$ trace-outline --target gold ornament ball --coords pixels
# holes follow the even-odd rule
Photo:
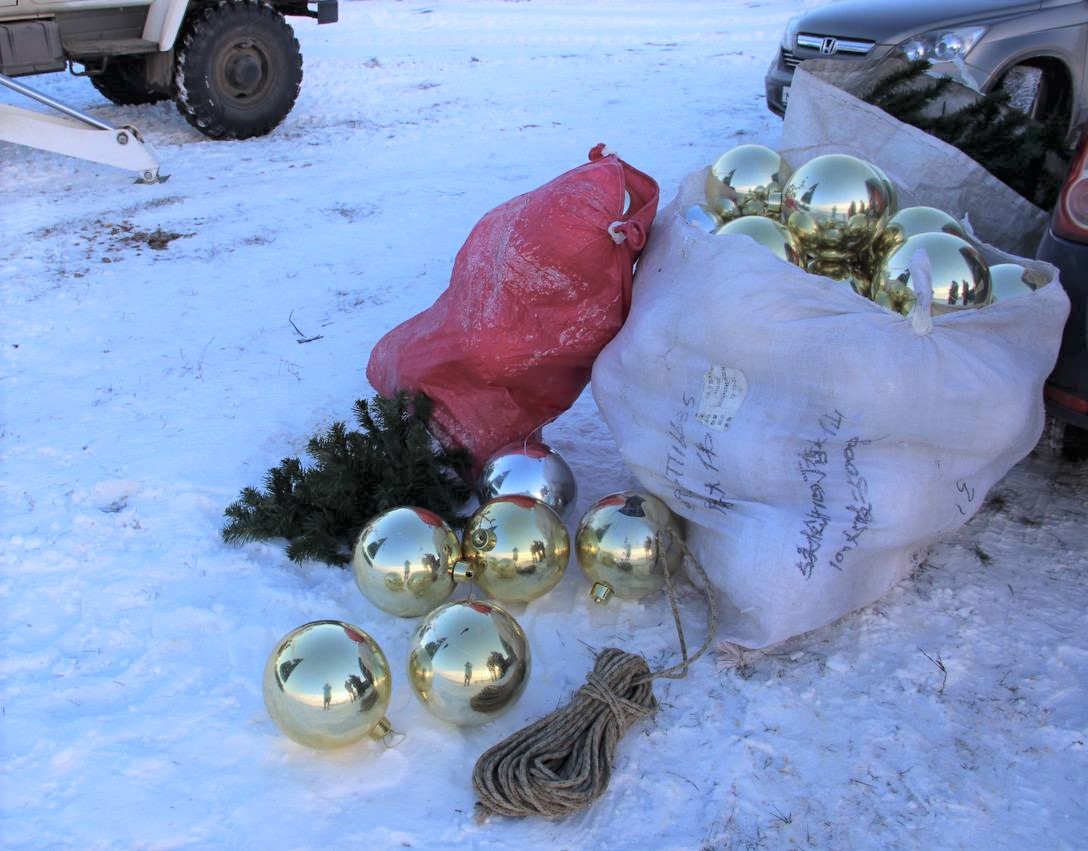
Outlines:
[[[880,246],[885,253],[895,249],[911,237],[922,233],[941,232],[952,234],[966,240],[967,235],[962,225],[951,215],[937,208],[926,206],[913,206],[901,209],[889,218],[885,227],[879,238]]]
[[[899,209],[898,191],[895,186],[884,171],[874,163],[866,161],[867,163],[877,174],[880,178],[885,188],[888,200],[888,216],[894,215]]]
[[[504,447],[493,454],[484,464],[478,486],[480,499],[485,502],[498,496],[509,495],[523,495],[535,497],[551,507],[563,518],[568,514],[577,497],[576,480],[570,467],[558,452],[546,444],[535,441],[522,441]]]
[[[830,154],[817,157],[802,166],[792,175],[784,188],[781,217],[813,264],[813,271],[821,275],[833,270],[837,272],[870,246],[885,224],[891,205],[886,179],[864,160],[844,154]],[[831,276],[844,277],[845,273]]]
[[[719,215],[704,204],[692,204],[684,209],[683,214],[684,220],[690,225],[706,233],[712,233],[722,225],[723,220]]]
[[[502,603],[520,603],[532,601],[548,592],[560,582],[569,561],[570,549],[569,534],[562,520],[554,509],[534,497],[519,495],[507,495],[494,498],[480,507],[469,520],[462,537],[463,559],[471,565],[473,577],[486,596]]]
[[[528,681],[531,665],[529,644],[525,634],[515,619],[496,603],[466,600],[447,603],[427,615],[413,634],[408,662],[408,678],[414,693],[429,711],[440,719],[456,725],[476,725],[490,720],[516,702]]]
[[[1023,266],[1015,263],[992,264],[989,268],[991,279],[992,301],[997,302],[1028,294],[1037,289],[1046,280]]]
[[[715,234],[741,234],[749,237],[770,250],[781,260],[794,265],[803,266],[803,259],[796,238],[782,225],[772,219],[760,216],[746,216],[727,223],[717,230]]]
[[[781,207],[782,189],[790,174],[790,168],[777,152],[765,146],[756,144],[743,144],[725,153],[711,166],[705,182],[705,195],[708,207],[725,221],[741,216],[756,215],[776,215]]]
[[[362,594],[379,609],[399,617],[414,617],[423,615],[448,598],[454,587],[454,578],[450,569],[460,557],[460,544],[456,535],[440,516],[428,510],[414,507],[398,507],[382,513],[368,522],[357,539],[353,550],[352,567],[355,580]]]
[[[920,233],[907,239],[902,245],[890,252],[881,265],[878,276],[875,300],[904,314],[909,313],[916,291],[915,282],[911,278],[909,264],[916,252],[922,250],[928,256],[932,273],[932,313],[936,315],[981,307],[991,301],[991,281],[989,269],[983,257],[972,244],[954,235],[942,232]]]
[[[391,697],[391,679],[387,659],[379,646],[367,633],[347,622],[324,620],[305,624],[287,634],[275,647],[268,659],[263,676],[263,693],[268,713],[283,733],[304,746],[319,749],[331,749],[348,745],[368,735],[379,740],[392,730],[384,716]]]
[[[637,599],[660,589],[664,583],[666,565],[671,575],[680,567],[682,556],[681,533],[679,521],[663,501],[648,493],[637,491],[623,491],[600,498],[583,516],[576,531],[575,548],[577,560],[588,579],[594,583],[590,593],[596,603],[604,603],[613,595],[625,599]]]

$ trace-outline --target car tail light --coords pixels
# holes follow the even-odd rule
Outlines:
[[[1062,187],[1052,221],[1052,230],[1058,236],[1077,242],[1088,242],[1088,129],[1082,135],[1065,182]]]

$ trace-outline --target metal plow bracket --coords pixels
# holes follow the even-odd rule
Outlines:
[[[1,73],[0,85],[54,109],[61,114],[55,115],[0,103],[0,140],[6,141],[116,167],[137,174],[138,183],[158,183],[167,179],[159,174],[160,160],[153,146],[143,140],[133,127],[115,127],[79,112]]]

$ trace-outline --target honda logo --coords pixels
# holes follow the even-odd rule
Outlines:
[[[837,40],[831,37],[825,37],[822,41],[819,49],[821,54],[827,55],[834,54],[837,49]]]

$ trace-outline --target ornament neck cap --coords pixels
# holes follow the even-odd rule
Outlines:
[[[605,583],[597,582],[591,587],[590,595],[594,603],[601,605],[606,604],[613,595],[613,589]]]
[[[369,734],[371,738],[378,740],[382,740],[391,734],[394,730],[391,723],[383,716],[371,730]]]
[[[452,578],[455,583],[461,583],[470,581],[474,578],[475,568],[474,561],[462,560],[457,561],[451,566],[450,570]]]

